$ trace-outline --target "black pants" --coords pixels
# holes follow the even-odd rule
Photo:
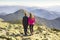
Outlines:
[[[31,35],[33,32],[33,26],[35,25],[29,25]]]
[[[24,29],[25,36],[26,34],[27,36],[27,31],[28,25],[23,25]]]

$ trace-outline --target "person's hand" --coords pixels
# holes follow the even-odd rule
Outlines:
[[[34,22],[33,24],[35,24]]]

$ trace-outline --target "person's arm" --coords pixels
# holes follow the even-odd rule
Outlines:
[[[23,17],[22,19],[22,25],[23,23]]]
[[[30,23],[30,19],[28,17],[28,26]]]
[[[35,24],[35,19],[34,17],[33,24]]]

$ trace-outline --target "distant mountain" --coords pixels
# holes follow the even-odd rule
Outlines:
[[[1,13],[0,14],[1,15],[4,16],[2,15],[6,15],[8,14],[3,12]]]
[[[36,9],[38,7],[33,7],[21,6],[0,6],[0,13],[4,13],[3,12],[8,14],[13,13],[20,9],[25,9],[29,11],[33,9]]]
[[[51,11],[60,12],[60,6],[56,5],[58,6],[52,6],[44,9]]]
[[[50,11],[43,9],[35,9],[30,12],[33,12],[36,16],[40,17],[50,20],[52,20],[56,18],[60,17],[59,13],[58,15],[57,13],[59,12]]]
[[[54,20],[60,21],[60,17],[55,19]]]
[[[10,14],[16,12],[17,10],[24,9],[27,10],[28,12],[31,12],[34,13],[37,16],[42,18],[44,18],[49,20],[52,20],[57,18],[60,17],[60,12],[50,11],[42,8],[39,8],[39,7],[27,7],[27,6],[0,6],[0,13],[2,16],[3,14],[5,15],[5,14]],[[4,14],[5,13],[5,14]]]
[[[1,18],[6,15],[8,14],[6,13],[0,13],[0,18]]]
[[[6,21],[12,21],[21,20],[24,15],[25,10],[21,9],[22,10],[19,10],[11,14],[6,15],[1,18],[4,19]]]
[[[3,12],[8,14],[16,12],[17,10],[26,8],[28,7],[22,6],[0,6],[0,13],[4,13]]]
[[[46,25],[48,27],[53,28],[60,29],[60,19],[59,21],[60,18],[52,20],[50,20],[40,17],[36,15],[35,14],[36,22],[39,24]],[[15,21],[22,20],[22,16],[23,17],[25,12],[26,12],[28,11],[22,9],[20,10],[19,10],[11,14],[6,15],[0,18],[4,19],[4,21],[11,21],[11,22]],[[33,12],[33,14],[34,14],[34,13]]]

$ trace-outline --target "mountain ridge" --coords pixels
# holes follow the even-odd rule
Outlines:
[[[25,10],[21,9],[22,10],[19,10],[11,14],[6,15],[1,18],[5,20],[3,21],[9,21],[12,22],[10,21],[14,22],[19,20],[20,21],[21,21],[23,17],[25,12],[29,13],[28,14],[30,13]],[[42,18],[36,15],[34,15],[36,19],[36,22],[39,24],[46,25],[48,27],[53,28],[60,29],[60,26],[59,23],[60,25],[59,21],[54,19],[55,20],[48,20],[44,18]],[[34,14],[33,12],[32,14]]]

